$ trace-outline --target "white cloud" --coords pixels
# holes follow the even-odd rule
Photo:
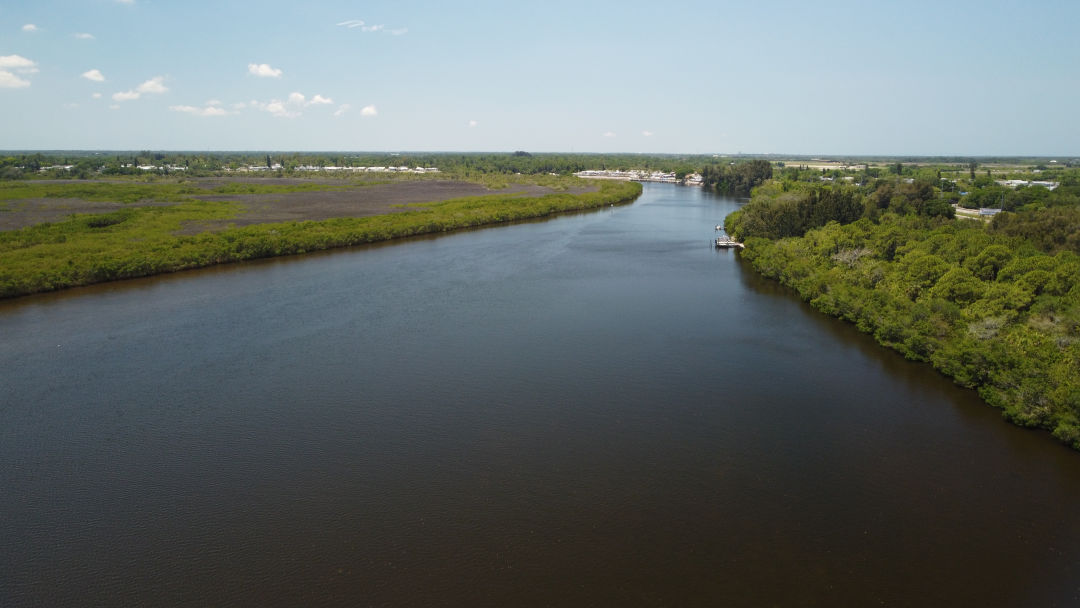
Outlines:
[[[27,74],[39,72],[35,62],[19,55],[10,55],[6,56],[0,56],[0,68],[5,70],[12,69],[19,73]]]
[[[35,62],[19,55],[9,55],[7,56],[0,56],[0,88],[24,88],[30,86],[31,82],[15,74],[30,74],[37,73],[38,69]]]
[[[22,31],[26,32],[30,32],[30,33],[38,31],[39,28],[34,24],[29,23],[22,26]]]
[[[119,110],[121,106],[117,104],[113,104],[108,106],[110,110]]]
[[[341,117],[351,108],[350,104],[341,104],[333,114],[334,117]]]
[[[166,92],[168,89],[163,84],[164,77],[160,76],[155,77],[137,86],[136,91],[140,93],[151,94],[160,94]]]
[[[258,64],[252,63],[248,65],[249,73],[259,77],[267,77],[280,78],[283,72],[281,69],[274,68],[267,64]]]
[[[211,99],[207,101],[206,100],[205,105],[210,106],[221,106],[222,104],[221,100],[215,99]]]
[[[643,130],[641,134],[646,137],[651,137],[654,133],[650,131],[646,130]]]
[[[76,103],[71,102],[73,103],[66,103],[62,106],[66,109],[77,109],[80,105]]]
[[[86,79],[97,82],[101,82],[105,81],[105,78],[101,72],[97,69],[92,69],[85,72],[80,76]]]
[[[94,92],[96,93],[92,93],[91,97],[94,99],[100,99],[102,96],[102,94],[98,92]]]
[[[301,115],[301,113],[293,109],[285,102],[278,100],[272,100],[268,103],[264,103],[252,100],[249,105],[254,108],[265,111],[276,117],[285,118],[293,118]]]
[[[361,109],[361,115],[367,117],[377,116],[377,108],[373,105],[367,105]]]
[[[609,131],[604,133],[603,132],[603,137],[608,138],[612,138],[616,137],[616,133]]]
[[[116,0],[117,3],[132,5],[135,3],[135,0]]]
[[[84,33],[76,33],[73,35],[76,39],[87,40],[93,40],[96,38],[92,34],[83,32]]]
[[[23,79],[8,71],[0,69],[0,88],[22,88],[30,86],[30,81]]]
[[[376,24],[368,25],[363,20],[355,19],[338,22],[337,26],[345,27],[351,29],[356,28],[360,28],[362,32],[372,33],[373,32],[385,31],[395,35],[404,35],[409,30],[406,28],[400,28],[387,30],[385,24]]]
[[[285,104],[277,100],[273,100],[263,108],[268,112],[277,117],[291,118],[299,116],[301,113],[287,108]]]
[[[298,92],[292,92],[288,97],[286,103],[293,106],[306,107],[314,105],[332,105],[334,100],[324,97],[317,93],[311,100],[307,100],[306,96]]]
[[[231,104],[231,107],[235,110],[240,110],[246,108],[248,104],[247,104],[243,102],[239,102]]]
[[[478,122],[475,120],[469,120],[468,123],[469,128],[474,128],[478,126]]]
[[[115,101],[126,101],[137,100],[144,94],[160,94],[169,90],[163,84],[164,76],[157,76],[142,83],[132,90],[114,93],[111,98]]]
[[[210,105],[201,108],[193,106],[183,105],[169,106],[169,109],[173,111],[192,114],[196,116],[206,117],[215,116],[223,116],[228,113],[222,108]]]
[[[310,100],[303,94],[299,92],[291,92],[285,100],[275,99],[265,103],[255,100],[250,101],[246,106],[265,111],[277,117],[288,118],[298,117],[302,114],[301,109],[316,105],[333,105],[333,100],[318,94],[314,95]],[[349,109],[348,104],[343,104],[333,115],[339,116]],[[235,109],[242,109],[246,104],[241,103],[231,106]]]

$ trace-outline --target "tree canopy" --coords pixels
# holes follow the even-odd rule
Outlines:
[[[1021,204],[1014,213],[1000,213],[990,222],[954,219],[938,203],[944,193],[927,182],[887,179],[859,187],[772,181],[757,189],[751,202],[724,220],[729,232],[746,241],[743,256],[759,271],[792,287],[816,308],[851,322],[883,344],[914,360],[927,362],[962,385],[976,389],[988,403],[1001,409],[1005,418],[1017,424],[1049,430],[1061,441],[1080,450],[1080,205],[1070,205],[1073,195],[1065,185],[1063,192],[1035,191],[1039,204]]]

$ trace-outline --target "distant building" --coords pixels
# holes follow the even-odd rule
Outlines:
[[[585,170],[575,173],[576,176],[586,178],[612,179],[647,182],[678,183],[675,172],[667,173],[657,171],[651,172],[640,170],[630,170],[626,171],[610,170]]]
[[[1042,181],[1022,180],[996,180],[996,184],[1014,189],[1023,186],[1041,186],[1051,190],[1055,189],[1060,185],[1059,182]]]

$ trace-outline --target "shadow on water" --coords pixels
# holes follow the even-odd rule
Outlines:
[[[908,360],[896,351],[880,345],[871,335],[861,332],[851,323],[820,312],[801,299],[794,290],[755,271],[750,263],[739,256],[735,263],[740,282],[746,289],[763,298],[781,304],[788,314],[799,315],[799,322],[809,324],[830,337],[841,347],[854,349],[867,361],[871,361],[878,370],[911,386],[923,388],[932,393],[941,395],[946,403],[950,404],[952,413],[962,418],[964,423],[984,428],[993,433],[995,441],[1001,441],[1012,450],[1053,458],[1066,468],[1080,467],[1074,451],[1058,444],[1046,430],[1026,429],[1007,423],[996,408],[991,407],[973,390],[958,385],[927,363]]]
[[[881,429],[877,442],[881,443],[879,471],[902,491],[893,515],[899,533],[905,525],[918,526],[905,532],[925,542],[925,550],[968,562],[969,568],[957,568],[942,585],[969,586],[968,594],[984,594],[995,586],[979,580],[1025,580],[1026,593],[1005,583],[982,598],[994,605],[1069,605],[1080,600],[1080,561],[1066,560],[1056,574],[1048,573],[1038,558],[1025,552],[1034,537],[1041,537],[1047,555],[1060,552],[1054,539],[1077,539],[1080,525],[1071,512],[1080,500],[1080,459],[1075,452],[1059,444],[1046,432],[1020,428],[1008,423],[972,390],[960,387],[925,363],[909,361],[900,354],[877,344],[872,336],[859,332],[852,324],[816,311],[791,289],[758,274],[747,261],[740,258],[734,262],[740,284],[760,301],[755,306],[769,307],[769,314],[790,319],[790,327],[811,326],[824,358],[834,359],[834,365],[855,364],[861,369],[846,377],[852,391],[862,391],[870,401],[886,404],[873,413]],[[918,567],[893,563],[897,576],[908,574],[925,580],[928,572]],[[1001,543],[975,541],[971,535],[956,533],[960,525]],[[938,504],[942,511],[919,520],[908,515]],[[933,595],[910,595],[927,606],[950,596],[945,592],[935,600]],[[889,381],[875,380],[871,387],[859,387],[864,378],[876,375]],[[985,545],[977,558],[965,544]],[[899,537],[885,551],[904,545]],[[845,415],[859,415],[855,409]],[[870,502],[867,508],[881,508]]]

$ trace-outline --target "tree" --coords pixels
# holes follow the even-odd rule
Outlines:
[[[930,295],[963,305],[970,304],[979,298],[985,291],[985,284],[962,267],[953,267],[940,278],[931,290]]]
[[[997,277],[998,273],[1013,257],[1012,251],[1004,245],[991,245],[976,256],[967,260],[964,265],[973,275],[986,281],[994,281]]]
[[[701,171],[704,185],[725,194],[748,195],[753,188],[763,183],[773,176],[773,166],[766,160],[754,160],[753,161],[726,165],[707,165]]]

